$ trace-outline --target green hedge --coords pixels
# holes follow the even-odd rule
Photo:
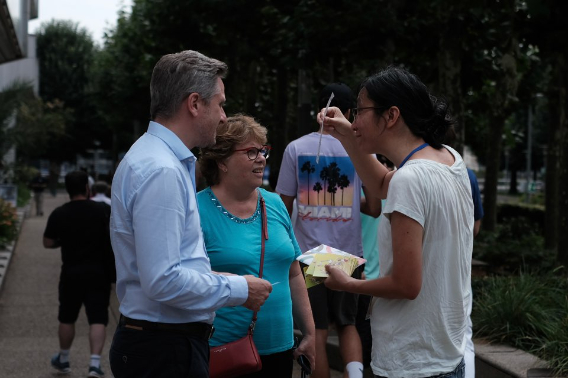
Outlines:
[[[503,224],[513,219],[523,218],[528,223],[532,225],[539,234],[543,234],[545,227],[545,209],[540,206],[533,206],[521,204],[499,204],[497,211],[497,222]]]

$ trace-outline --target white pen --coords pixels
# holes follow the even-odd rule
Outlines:
[[[323,132],[323,122],[326,115],[331,102],[334,97],[334,93],[332,92],[327,103],[323,116],[320,129],[320,138],[319,140],[317,153],[316,160],[316,164],[319,164],[319,160],[321,145],[322,138]]]

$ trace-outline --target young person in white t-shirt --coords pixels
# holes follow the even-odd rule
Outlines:
[[[442,144],[447,131],[454,126],[445,103],[431,95],[426,87],[417,77],[402,69],[390,67],[366,79],[361,86],[352,126],[337,108],[329,109],[325,118],[322,111],[318,115],[318,122],[323,119],[326,130],[340,141],[348,153],[368,192],[387,199],[379,229],[380,277],[373,280],[357,280],[332,267],[327,267],[329,275],[325,284],[332,289],[376,296],[372,310],[371,321],[373,344],[371,368],[376,377],[463,377],[467,304],[470,296],[471,255],[473,244],[473,207],[470,184],[464,162],[456,151]],[[373,157],[375,153],[384,155],[398,167],[391,173]]]

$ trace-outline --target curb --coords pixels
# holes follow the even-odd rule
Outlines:
[[[476,377],[488,378],[568,378],[568,377],[554,375],[552,371],[545,361],[529,353],[506,345],[492,344],[483,339],[474,339],[475,351],[475,357]],[[338,337],[330,332],[327,344],[327,351],[329,364],[330,368],[342,372],[343,370],[343,364],[339,348]],[[364,377],[374,377],[370,368],[366,368],[364,372]],[[295,336],[301,339],[301,331],[295,330]]]

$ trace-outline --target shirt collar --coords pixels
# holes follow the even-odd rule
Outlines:
[[[169,148],[173,151],[177,158],[181,161],[191,158],[195,159],[194,155],[191,151],[181,140],[176,134],[169,129],[162,125],[154,121],[150,121],[147,133],[157,137],[167,144]]]

